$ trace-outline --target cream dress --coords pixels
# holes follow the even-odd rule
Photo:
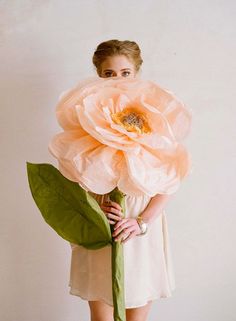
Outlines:
[[[145,305],[148,301],[172,296],[172,292],[175,288],[175,279],[168,233],[167,222],[165,211],[164,209],[161,214],[150,224],[148,232],[145,235],[133,237],[123,244],[124,259],[125,307],[130,308],[139,307]],[[85,300],[100,300],[113,307],[112,292],[111,259],[111,245],[109,245],[97,250],[90,250],[76,244],[70,243],[71,247],[71,262],[69,286],[71,295],[75,295]],[[125,195],[126,217],[135,218],[145,209],[151,199],[152,198],[144,194],[140,196]],[[90,192],[100,205],[108,194],[101,195]]]

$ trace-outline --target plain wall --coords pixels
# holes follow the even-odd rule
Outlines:
[[[56,234],[44,221],[31,196],[26,173],[26,162],[58,164],[47,150],[48,142],[55,133],[61,131],[55,116],[55,106],[60,93],[86,77],[96,75],[92,62],[93,52],[99,43],[108,39],[133,40],[139,44],[144,62],[142,66],[142,75],[153,80],[172,91],[194,111],[192,131],[185,143],[193,157],[194,171],[182,184],[174,199],[167,206],[167,215],[176,281],[176,288],[171,298],[158,300],[153,303],[149,321],[210,321],[235,320],[235,216],[236,145],[235,68],[235,22],[236,6],[233,0],[166,1],[135,0],[67,1],[63,0],[43,1],[9,0],[0,2],[0,50],[1,124],[0,128],[1,150],[1,161],[0,276],[0,321],[89,321],[89,311],[87,302],[69,294],[70,245]]]

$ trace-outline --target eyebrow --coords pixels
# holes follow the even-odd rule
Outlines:
[[[121,71],[126,70],[132,70],[129,68],[123,68],[125,69],[121,69]],[[103,71],[114,71],[111,69],[106,69]]]

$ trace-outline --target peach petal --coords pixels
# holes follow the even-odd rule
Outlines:
[[[79,116],[80,122],[84,130],[86,131],[92,136],[103,144],[108,145],[108,146],[122,150],[128,150],[132,149],[133,150],[139,148],[137,143],[127,143],[127,140],[125,136],[117,135],[117,133],[112,133],[111,130],[103,129],[102,127],[98,126],[94,123],[94,119],[92,118],[82,108],[81,108],[77,110]]]
[[[152,197],[158,193],[163,194],[170,194],[176,192],[182,179],[191,172],[191,158],[184,146],[179,143],[189,133],[192,119],[192,112],[170,91],[152,81],[130,78],[117,77],[108,79],[96,77],[91,77],[80,82],[74,87],[60,95],[56,110],[56,115],[59,123],[65,131],[54,136],[49,145],[49,150],[59,163],[59,169],[65,177],[77,182],[87,190],[100,194],[108,193],[117,186],[127,194],[134,195],[146,194]],[[127,106],[134,107],[137,112],[144,113],[145,121],[149,133],[135,132],[132,124],[125,128],[123,122],[114,123],[110,115],[122,110]]]
[[[110,147],[101,145],[92,151],[88,152],[85,158],[82,154],[82,157],[78,156],[74,159],[75,165],[78,169],[82,161],[83,165],[83,171],[81,171],[79,179],[86,188],[91,191],[98,194],[104,194],[109,192],[114,189],[117,185],[119,174],[119,163],[122,157],[117,151],[117,150]]]
[[[170,194],[176,191],[179,186],[179,181],[173,168],[167,174],[167,165],[163,164],[157,159],[155,159],[156,164],[150,164],[153,160],[150,154],[146,153],[145,157],[141,157],[138,155],[126,154],[127,158],[126,157],[129,175],[132,180],[134,185],[139,188],[142,192],[152,197],[157,194]],[[142,168],[142,171],[139,169]]]
[[[127,95],[123,94],[120,94],[116,102],[115,106],[115,110],[111,112],[114,113],[119,112],[123,110],[129,103],[130,105],[130,100]]]

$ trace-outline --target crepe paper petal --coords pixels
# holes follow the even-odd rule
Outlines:
[[[35,164],[27,162],[27,171],[29,184],[33,198],[39,209],[44,219],[61,237],[70,242],[83,246],[88,249],[98,249],[103,247],[112,243],[112,238],[110,230],[110,225],[104,213],[95,199],[77,183],[71,181],[64,177],[53,165],[45,163],[39,164]]]
[[[124,281],[124,263],[123,248],[123,244],[120,240],[116,241],[112,240],[112,282],[113,304],[114,308],[113,312],[114,320],[117,321],[126,321],[125,304]],[[123,193],[116,187],[113,191],[109,193],[110,200],[114,201],[119,204],[122,208],[123,218],[125,217],[125,194]],[[114,230],[114,225],[111,225],[111,234]]]
[[[80,82],[65,94],[61,96],[56,107],[56,116],[59,124],[64,129],[63,133],[56,134],[51,140],[48,146],[49,152],[58,160],[59,169],[64,176],[79,184],[84,188],[97,194],[107,194],[117,187],[128,195],[135,196],[145,194],[152,197],[158,194],[173,194],[179,189],[181,181],[192,172],[192,158],[181,141],[190,133],[193,111],[182,102],[174,93],[152,81],[137,78],[112,77],[108,78],[92,77]],[[101,163],[107,165],[102,167]]]

